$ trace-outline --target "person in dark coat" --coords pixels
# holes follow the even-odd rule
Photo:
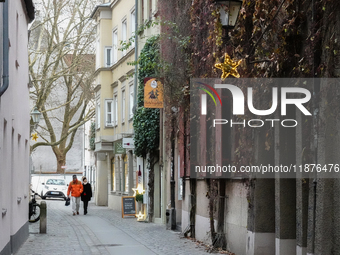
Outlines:
[[[88,214],[87,213],[88,203],[91,199],[92,195],[92,191],[91,184],[87,182],[87,178],[85,176],[82,178],[83,182],[83,191],[81,195],[81,201],[83,201],[84,207],[84,215]]]

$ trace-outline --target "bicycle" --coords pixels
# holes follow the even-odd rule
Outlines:
[[[38,195],[39,197],[39,194],[38,194],[32,190],[31,191],[33,192],[31,201],[29,203],[29,222],[32,223],[39,221],[40,217],[40,204],[36,202],[36,200],[35,196]]]

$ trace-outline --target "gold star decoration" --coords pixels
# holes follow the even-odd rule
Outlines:
[[[31,138],[32,136],[32,140],[37,141],[38,137],[37,133],[33,133],[35,134],[32,134]]]
[[[132,188],[132,189],[134,192],[133,196],[136,196],[138,194],[144,194],[145,190],[143,189],[142,188],[140,184],[139,183],[137,188]]]
[[[138,189],[136,188],[132,188],[133,192],[134,192],[133,196],[135,197],[137,195]]]
[[[225,54],[225,58],[224,63],[216,63],[214,67],[222,70],[222,74],[221,79],[224,80],[230,75],[231,75],[237,78],[240,78],[240,76],[237,70],[237,68],[241,62],[243,60],[235,61],[231,60],[230,56],[226,53]]]
[[[144,214],[140,213],[142,212],[140,210],[139,214],[136,214],[137,220],[138,221],[144,220]]]

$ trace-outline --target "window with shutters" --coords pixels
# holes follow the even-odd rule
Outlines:
[[[105,108],[106,114],[105,113],[106,118],[106,122],[105,120],[106,125],[105,126],[109,127],[113,126],[113,100],[109,99],[111,100],[107,100],[105,101],[106,103],[106,110]]]

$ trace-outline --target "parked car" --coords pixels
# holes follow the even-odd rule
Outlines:
[[[41,193],[41,197],[42,199],[46,199],[48,197],[58,198],[62,198],[65,200],[66,200],[67,194],[67,188],[68,188],[64,179],[59,179],[53,178],[55,179],[49,179],[45,182],[47,183],[42,183],[43,187]]]

